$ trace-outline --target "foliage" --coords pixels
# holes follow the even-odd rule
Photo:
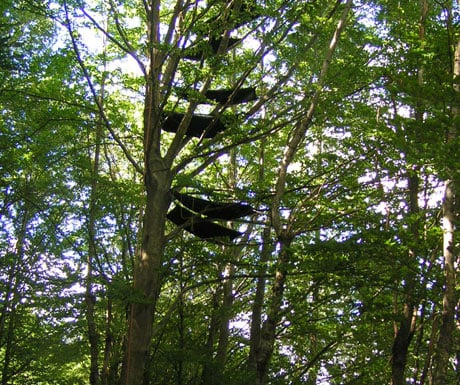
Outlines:
[[[2,384],[87,384],[92,363],[91,346],[97,346],[98,384],[121,384],[131,305],[146,300],[133,286],[135,263],[143,237],[142,217],[146,209],[144,135],[144,100],[150,49],[157,49],[165,67],[159,79],[160,109],[221,114],[228,130],[212,139],[185,138],[172,163],[172,188],[219,202],[246,202],[256,210],[254,215],[226,224],[244,233],[235,243],[204,241],[167,221],[165,249],[161,264],[161,289],[158,293],[147,373],[151,384],[219,384],[247,384],[255,381],[249,369],[254,338],[251,326],[269,319],[275,302],[274,284],[280,271],[287,273],[268,373],[269,384],[369,384],[390,382],[393,341],[408,302],[415,304],[416,326],[407,352],[406,383],[427,383],[431,374],[443,303],[442,229],[440,221],[442,182],[458,171],[457,138],[446,144],[446,133],[457,124],[458,97],[452,76],[453,55],[458,33],[458,12],[430,2],[424,41],[419,36],[420,3],[387,1],[355,2],[321,87],[317,86],[324,58],[345,4],[335,1],[309,2],[261,1],[254,5],[262,15],[252,20],[250,10],[241,13],[245,23],[236,31],[245,41],[227,54],[212,56],[208,44],[194,42],[197,36],[223,34],[222,2],[161,1],[161,45],[149,47],[147,18],[141,3],[130,1],[48,1],[3,2],[0,8],[0,176],[0,355]],[[282,234],[270,227],[280,167],[290,140],[317,98],[314,114],[287,169],[284,190],[279,203]],[[225,109],[208,102],[200,89],[206,84],[210,89],[254,86],[259,99]],[[161,132],[161,155],[166,157],[177,137],[171,133]],[[202,45],[209,58],[200,62],[179,56]],[[410,177],[418,177],[417,210],[411,210]],[[279,259],[283,233],[290,235],[288,262]],[[93,311],[97,341],[91,340],[88,314]],[[455,384],[459,367],[453,356],[449,382]],[[261,316],[255,311],[260,287],[262,296]],[[453,345],[458,351],[458,330]]]

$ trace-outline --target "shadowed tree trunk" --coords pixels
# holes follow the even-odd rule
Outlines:
[[[258,278],[252,307],[252,311],[250,331],[250,350],[248,360],[249,377],[252,383],[257,369],[257,355],[261,337],[262,316],[265,293],[266,282],[267,264],[272,251],[270,226],[265,225],[262,238],[263,242],[260,259],[260,267],[258,271]]]
[[[88,227],[88,249],[87,272],[85,292],[86,314],[87,330],[90,349],[90,384],[94,385],[99,383],[99,336],[97,328],[97,324],[95,319],[96,297],[93,291],[93,265],[97,259],[96,218],[98,186],[98,181],[101,133],[102,127],[99,123],[96,128],[96,142],[92,175]]]
[[[395,335],[392,350],[392,385],[402,385],[406,384],[405,372],[410,344],[415,331],[416,321],[416,314],[417,300],[415,296],[417,281],[417,261],[420,251],[418,245],[421,244],[419,230],[420,225],[419,212],[419,165],[414,165],[408,172],[409,207],[410,229],[412,237],[411,244],[409,248],[407,264],[408,264],[407,274],[403,277],[404,283],[403,307],[402,311],[399,315],[400,318],[399,325],[395,325]],[[415,132],[408,132],[407,144],[411,149],[416,148],[420,142],[418,132],[420,126],[422,128],[424,111],[422,103],[415,106]],[[421,1],[421,8],[419,30],[419,38],[422,43],[425,39],[425,22],[428,12],[428,4],[426,0]],[[421,92],[424,83],[423,74],[424,70],[423,67],[418,69],[417,78],[418,86]]]
[[[144,375],[147,371],[145,367],[148,361],[156,301],[160,290],[161,278],[160,272],[165,240],[164,231],[166,214],[169,204],[169,189],[171,181],[168,170],[153,172],[150,177],[146,177],[147,192],[146,203],[142,232],[142,243],[136,260],[134,279],[134,294],[136,301],[131,306],[131,311],[129,323],[129,332],[126,362],[126,384],[142,384]]]
[[[90,385],[97,385],[101,380],[99,372],[99,334],[95,317],[96,303],[96,298],[93,287],[93,266],[96,262],[98,257],[96,229],[99,186],[98,182],[100,169],[100,164],[101,144],[104,124],[102,116],[99,116],[95,129],[95,144],[94,155],[91,173],[91,187],[88,220],[88,249],[87,270],[86,285],[85,289],[86,317],[88,331],[88,338],[90,346]],[[99,98],[99,104],[103,107],[104,101],[105,76],[102,77],[101,84],[101,88]],[[104,49],[103,54],[105,57],[106,49],[106,42],[104,39]],[[104,74],[106,70],[106,62],[104,62]]]
[[[27,262],[25,246],[27,242],[27,230],[32,216],[27,200],[21,206],[21,212],[18,214],[19,218],[18,228],[15,233],[16,239],[14,249],[12,252],[8,275],[8,291],[4,294],[0,318],[0,342],[3,352],[3,361],[1,371],[1,385],[6,385],[10,384],[14,375],[14,368],[11,364],[14,354],[15,330],[19,321],[17,314],[21,298],[20,290],[24,279],[23,265]],[[28,179],[26,184],[31,183]]]
[[[268,222],[264,224],[262,235],[262,246],[260,252],[259,266],[257,272],[258,276],[256,286],[252,307],[252,312],[250,330],[250,349],[247,364],[249,375],[248,380],[253,381],[257,371],[257,350],[260,344],[261,334],[262,316],[264,303],[266,283],[267,265],[273,250],[271,236],[271,228]],[[265,147],[266,141],[262,140],[260,145],[259,156],[259,164],[258,177],[259,183],[262,183],[265,178]]]

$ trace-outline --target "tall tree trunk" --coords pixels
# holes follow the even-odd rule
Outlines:
[[[91,385],[95,385],[100,382],[99,369],[99,335],[95,318],[96,296],[93,291],[93,266],[97,259],[97,248],[96,229],[97,211],[99,170],[101,143],[103,124],[101,117],[96,125],[95,146],[92,174],[88,221],[88,247],[87,272],[85,290],[86,317],[88,338],[90,347],[90,376],[89,381]],[[104,78],[101,85],[100,105],[103,106],[104,92]]]
[[[271,222],[278,239],[278,249],[277,266],[271,294],[271,301],[266,320],[263,324],[258,345],[256,349],[256,384],[262,385],[267,382],[270,361],[274,350],[277,324],[281,317],[281,308],[284,292],[286,277],[291,254],[290,247],[294,237],[289,228],[284,229],[281,222],[281,201],[284,195],[287,181],[288,168],[291,163],[309,128],[319,101],[320,95],[325,84],[327,72],[341,34],[345,25],[349,12],[352,7],[353,1],[347,0],[335,30],[326,51],[316,85],[316,90],[311,98],[309,107],[304,117],[295,127],[286,144],[275,184],[275,192],[271,207]]]
[[[248,360],[248,368],[249,374],[247,383],[253,383],[256,376],[257,368],[257,354],[260,343],[261,337],[262,314],[264,302],[266,282],[267,265],[272,251],[271,238],[271,231],[268,224],[264,227],[262,241],[263,243],[259,263],[258,276],[252,308],[251,324],[250,329],[250,350]]]
[[[14,338],[14,330],[16,326],[16,305],[13,306],[9,313],[9,320],[7,329],[5,337],[5,343],[2,349],[4,352],[3,357],[2,376],[1,385],[8,385],[10,382],[10,377],[14,376],[11,372],[10,367],[11,360],[13,353],[13,349],[12,349]]]
[[[216,361],[216,385],[225,383],[224,378],[225,367],[227,359],[230,331],[230,323],[234,301],[233,288],[234,290],[234,282],[233,277],[235,268],[232,262],[227,262],[222,273],[222,302],[219,319],[219,335],[215,361]],[[228,186],[233,191],[237,190],[238,174],[237,156],[235,149],[230,150],[230,165],[228,173]],[[238,246],[223,247],[224,253],[230,257],[230,261],[236,261],[241,254],[244,242]],[[251,226],[246,233],[247,235],[251,233]],[[238,113],[235,108],[234,113]]]
[[[227,263],[224,270],[222,286],[223,297],[219,320],[220,321],[219,330],[219,337],[216,355],[217,372],[218,384],[222,382],[223,375],[227,358],[227,353],[230,333],[229,328],[234,298],[233,293],[233,280],[232,276],[234,272],[234,268],[231,263]]]
[[[214,348],[220,324],[219,319],[220,303],[220,299],[222,292],[222,288],[219,286],[213,294],[212,299],[212,314],[209,325],[209,329],[206,343],[205,360],[203,364],[203,369],[201,379],[201,383],[204,385],[215,384],[215,362],[213,358],[214,356]]]
[[[408,171],[409,207],[410,229],[412,237],[411,243],[408,254],[408,273],[403,277],[404,283],[403,309],[400,315],[400,320],[399,325],[395,325],[395,336],[392,349],[392,385],[403,385],[406,383],[405,374],[407,359],[410,343],[415,332],[417,299],[414,296],[417,280],[416,274],[420,250],[417,249],[420,242],[419,226],[420,227],[418,195],[419,193],[419,165],[412,166]],[[423,124],[424,109],[422,104],[415,106],[415,119],[417,124],[414,132],[408,132],[408,139],[407,144],[410,149],[417,148],[420,141],[418,139],[418,127]],[[422,0],[420,6],[421,6],[419,30],[419,38],[422,43],[425,39],[425,22],[428,12],[428,4],[427,0]],[[424,81],[424,67],[418,69],[417,78],[419,89],[422,90]]]
[[[113,303],[111,298],[108,298],[107,301],[105,332],[104,355],[101,374],[101,385],[109,385],[114,379],[110,377],[111,373],[112,352],[114,343],[114,337],[112,331],[113,312],[112,308]]]
[[[20,302],[20,287],[23,281],[23,271],[21,267],[24,262],[25,254],[25,245],[27,237],[27,229],[30,218],[30,214],[27,201],[22,208],[20,226],[15,235],[17,239],[11,268],[11,280],[7,281],[12,285],[8,289],[8,293],[6,294],[4,307],[2,310],[2,328],[0,331],[0,342],[3,352],[3,360],[1,372],[1,385],[7,385],[11,383],[11,378],[14,374],[10,366],[12,357],[14,353],[13,348],[13,344],[15,337],[15,329],[17,326],[17,318],[16,320],[17,307]]]
[[[415,328],[415,308],[413,300],[410,298],[410,294],[406,294],[406,300],[403,306],[403,310],[400,316],[401,320],[396,330],[392,351],[392,385],[402,385],[406,384],[405,375],[405,369],[407,361],[408,350]],[[407,279],[413,280],[413,276]],[[409,289],[407,285],[405,291]]]
[[[248,371],[247,383],[252,383],[256,377],[257,369],[257,352],[260,342],[262,320],[262,316],[265,294],[267,267],[272,251],[271,228],[268,219],[264,225],[262,236],[262,246],[260,252],[257,275],[258,275],[252,308],[250,331],[250,349],[247,363]],[[258,182],[262,184],[265,179],[265,148],[266,140],[263,139],[260,144],[259,159]]]
[[[133,285],[136,301],[131,304],[128,329],[128,339],[124,365],[125,385],[144,385],[149,383],[148,374],[148,367],[155,309],[161,285],[161,267],[165,244],[165,229],[166,213],[170,203],[170,190],[172,178],[171,167],[171,161],[166,161],[161,154],[160,99],[160,78],[162,58],[159,49],[160,34],[159,30],[160,22],[160,0],[154,0],[145,3],[148,29],[148,47],[149,67],[146,76],[146,83],[144,117],[144,179],[146,194],[146,203],[142,227],[140,245],[136,258],[134,269],[134,280]]]
[[[434,358],[433,385],[443,385],[447,383],[447,378],[448,368],[454,342],[453,337],[455,328],[456,286],[456,281],[455,262],[456,256],[454,247],[455,209],[454,211],[455,188],[452,180],[445,181],[445,188],[443,206],[443,230],[444,270],[445,276],[442,314],[436,353]]]
[[[453,338],[455,329],[456,293],[456,257],[455,240],[454,236],[455,232],[457,212],[455,203],[457,194],[456,190],[458,182],[452,177],[445,181],[444,187],[443,212],[443,239],[444,271],[445,277],[443,303],[441,322],[434,361],[433,379],[432,385],[443,385],[447,383],[449,362],[454,344]],[[460,93],[460,37],[457,36],[457,40],[455,49],[453,69],[453,87],[458,96]],[[452,142],[457,138],[458,132],[458,119],[460,115],[460,108],[457,106],[452,106],[453,122],[448,133],[446,149],[452,151]],[[454,172],[450,166],[446,166],[448,174],[453,174]]]
[[[446,180],[445,187],[443,205],[443,232],[444,268],[445,277],[443,303],[441,323],[434,362],[433,380],[432,385],[441,385],[447,383],[448,363],[451,355],[454,342],[453,337],[455,328],[456,284],[456,278],[455,263],[456,255],[454,245],[455,217],[456,217],[454,201],[456,191],[453,180]]]
[[[277,265],[274,282],[272,288],[271,302],[267,317],[262,326],[260,340],[257,350],[257,357],[256,361],[257,369],[255,384],[262,385],[266,383],[269,370],[269,365],[274,349],[276,337],[276,328],[281,318],[281,311],[286,279],[288,265],[291,258],[290,246],[293,238],[279,238],[279,251]]]
[[[420,226],[418,197],[419,185],[418,166],[413,169],[408,171],[409,203],[409,216],[411,224],[410,227],[412,237],[407,259],[408,271],[403,278],[403,308],[401,314],[398,314],[397,297],[395,300],[395,313],[399,316],[400,320],[399,325],[395,325],[395,335],[392,350],[392,385],[403,385],[406,383],[405,376],[405,371],[409,346],[415,331],[417,299],[415,298],[417,274],[417,260],[419,253],[417,246],[420,242],[419,227]],[[416,146],[416,141],[409,141],[409,145]],[[422,117],[419,110],[415,115]],[[417,121],[421,120],[417,118]]]

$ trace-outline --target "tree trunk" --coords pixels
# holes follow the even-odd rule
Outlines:
[[[14,354],[13,347],[13,343],[15,339],[15,331],[18,322],[16,318],[17,308],[20,301],[20,287],[24,279],[22,270],[20,266],[24,263],[25,255],[25,247],[27,236],[27,229],[30,218],[29,210],[26,202],[22,208],[20,227],[16,233],[17,239],[12,262],[10,279],[8,279],[9,287],[5,297],[5,301],[1,316],[0,342],[3,352],[3,360],[1,374],[1,385],[7,385],[11,383],[10,379],[14,374],[10,367],[12,357]]]
[[[160,86],[162,55],[159,50],[160,32],[160,0],[154,0],[146,4],[149,67],[146,76],[146,85],[144,111],[144,179],[146,194],[146,204],[141,233],[141,242],[136,258],[133,287],[136,300],[131,304],[128,331],[127,350],[125,354],[124,385],[145,385],[149,383],[148,372],[148,366],[155,308],[161,285],[161,269],[165,243],[165,227],[166,215],[170,202],[170,191],[172,179],[171,167],[172,159],[167,162],[161,154],[160,98]]]
[[[99,335],[95,318],[96,295],[93,292],[93,265],[97,258],[96,220],[97,216],[98,185],[100,153],[103,122],[100,118],[96,126],[95,149],[92,173],[88,224],[88,247],[87,272],[85,290],[86,318],[88,339],[90,347],[90,370],[89,381],[91,385],[95,385],[99,383],[100,379],[99,374]],[[100,99],[101,107],[103,102],[104,82],[102,82]]]
[[[248,360],[248,368],[249,374],[248,383],[253,383],[257,370],[257,350],[260,344],[261,335],[262,313],[264,301],[266,283],[267,263],[272,252],[271,243],[271,233],[269,225],[264,228],[262,240],[263,242],[261,253],[258,274],[258,278],[256,286],[256,290],[253,301],[250,331],[250,350]]]
[[[215,384],[215,363],[213,358],[214,352],[214,346],[216,341],[216,337],[219,330],[219,312],[220,308],[219,307],[220,299],[222,292],[220,285],[213,294],[212,301],[212,315],[210,320],[209,327],[208,335],[206,343],[205,360],[203,364],[203,368],[201,382],[204,385]]]
[[[108,297],[107,302],[106,316],[105,335],[104,352],[104,356],[101,374],[101,385],[109,385],[114,379],[110,377],[111,371],[112,352],[114,343],[114,337],[111,329],[112,329],[113,314],[112,311],[112,299]]]
[[[247,364],[248,372],[247,383],[253,383],[256,377],[257,369],[257,350],[260,343],[262,316],[265,294],[266,283],[267,265],[273,250],[272,250],[271,227],[268,219],[264,225],[262,236],[262,246],[260,252],[260,256],[257,274],[258,275],[253,303],[250,330],[250,349]],[[258,182],[262,184],[265,178],[265,142],[264,138],[261,142],[259,153],[259,159]]]
[[[13,306],[9,313],[9,320],[8,325],[4,346],[2,346],[2,350],[4,351],[3,358],[2,376],[2,380],[1,385],[7,385],[10,383],[10,379],[13,375],[13,373],[10,373],[10,368],[11,358],[13,354],[13,349],[12,349],[14,338],[14,330],[16,326],[16,305]]]
[[[169,171],[161,171],[155,174],[157,182],[147,188],[147,200],[143,223],[141,247],[137,257],[134,275],[134,294],[136,301],[131,304],[129,326],[128,343],[125,362],[125,377],[124,384],[129,385],[135,385],[148,384],[148,379],[146,375],[148,371],[147,364],[149,360],[150,346],[156,301],[160,291],[161,279],[160,273],[165,240],[164,232],[166,213],[170,200],[169,196],[170,180]]]
[[[404,308],[401,316],[402,318],[396,333],[392,349],[392,385],[402,385],[406,384],[405,375],[405,370],[409,345],[415,329],[415,317],[414,313],[415,307],[409,300],[408,303],[404,304]]]
[[[456,284],[454,240],[455,218],[455,211],[454,206],[455,193],[454,182],[448,179],[445,183],[445,191],[443,205],[443,228],[444,232],[443,239],[444,261],[444,269],[445,275],[443,305],[442,314],[436,353],[434,360],[433,385],[443,385],[447,383],[447,377],[449,362],[453,346],[453,336],[455,328]]]
[[[278,244],[279,250],[276,270],[272,290],[271,302],[267,317],[261,329],[260,340],[256,350],[256,375],[255,384],[263,385],[267,382],[270,361],[275,347],[276,327],[281,318],[281,310],[284,292],[287,271],[291,253],[290,246],[293,240],[293,236],[288,229],[283,229],[281,211],[281,201],[285,192],[287,180],[288,168],[291,163],[309,128],[319,101],[321,93],[326,81],[326,77],[331,61],[347,19],[350,10],[353,4],[352,0],[347,0],[333,35],[325,53],[320,72],[309,107],[304,116],[295,127],[286,144],[278,172],[271,208],[271,223],[278,238]]]
[[[280,238],[279,243],[279,252],[278,263],[273,284],[270,308],[266,320],[263,324],[261,331],[259,344],[256,352],[257,356],[256,361],[256,385],[264,385],[267,381],[270,360],[274,350],[276,335],[276,329],[277,325],[281,319],[281,311],[288,265],[290,260],[290,245],[293,238]]]
[[[405,371],[409,346],[415,331],[416,319],[416,305],[417,301],[414,296],[416,284],[417,257],[418,251],[416,246],[419,242],[419,222],[418,218],[419,212],[418,197],[419,183],[418,170],[409,170],[408,184],[409,188],[409,215],[411,222],[412,244],[409,250],[407,263],[409,267],[408,272],[403,278],[404,282],[404,286],[403,309],[400,315],[400,321],[397,327],[395,323],[395,336],[392,348],[392,385],[403,385],[406,383],[405,376]],[[397,310],[397,303],[395,307]]]
[[[401,319],[398,327],[395,326],[395,336],[392,351],[392,385],[402,385],[406,384],[405,373],[408,353],[411,340],[415,331],[417,300],[413,295],[416,291],[417,279],[416,272],[418,269],[418,260],[420,252],[418,245],[421,244],[419,230],[420,226],[418,197],[419,199],[419,166],[415,165],[413,168],[408,170],[409,208],[410,229],[412,237],[408,255],[407,263],[409,267],[408,272],[403,278],[404,282],[404,288],[403,309],[400,315]],[[408,138],[407,143],[408,147],[412,149],[417,147],[420,142],[418,138],[418,127],[423,125],[424,116],[424,108],[422,104],[415,105],[415,119],[417,123],[415,127],[415,132],[408,132]],[[421,0],[421,6],[419,32],[419,38],[422,43],[425,39],[425,22],[428,12],[428,4],[427,0]],[[423,66],[418,69],[417,77],[419,89],[422,90],[424,82],[424,69]]]
[[[224,273],[224,279],[222,283],[223,294],[222,303],[220,314],[220,325],[218,345],[216,355],[217,370],[218,377],[222,377],[224,370],[227,357],[228,343],[230,333],[229,328],[234,298],[233,293],[233,280],[231,277],[234,272],[234,268],[232,264],[228,263],[225,268]]]
[[[437,343],[437,350],[434,358],[433,385],[443,385],[447,383],[449,362],[454,343],[453,338],[455,329],[456,293],[456,267],[455,233],[457,212],[455,203],[456,199],[456,182],[453,178],[445,180],[444,189],[443,212],[443,238],[444,270],[445,276],[444,287],[443,306],[439,336]],[[460,38],[457,37],[454,59],[453,72],[453,87],[458,96],[460,93],[460,84],[458,80],[460,77]],[[458,119],[460,115],[460,109],[455,105],[452,110],[453,116],[453,122],[448,133],[446,149],[452,151],[452,142],[457,138],[458,132]],[[455,172],[449,167],[447,167],[448,174],[452,174]]]

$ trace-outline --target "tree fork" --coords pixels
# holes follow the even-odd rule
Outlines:
[[[135,300],[131,305],[128,328],[128,340],[124,363],[124,385],[144,385],[149,383],[148,374],[148,367],[155,309],[161,285],[161,267],[165,244],[165,228],[166,214],[170,203],[171,165],[164,161],[160,153],[160,139],[161,135],[160,120],[160,88],[161,54],[157,48],[159,40],[160,0],[155,0],[150,3],[144,2],[147,19],[150,64],[146,77],[146,90],[144,110],[144,182],[146,194],[146,204],[142,226],[140,243],[134,268],[134,280],[133,284]]]

